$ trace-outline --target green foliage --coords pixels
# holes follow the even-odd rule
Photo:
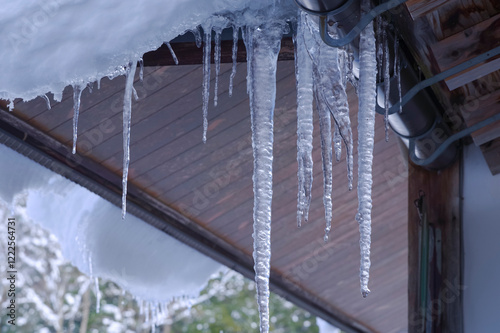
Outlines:
[[[234,273],[221,274],[217,277],[211,280],[200,295],[206,299],[195,305],[189,310],[178,311],[173,317],[171,332],[176,333],[185,332],[189,333],[202,332],[223,333],[250,332],[258,332],[259,322],[259,315],[255,298],[255,283]],[[315,333],[319,332],[315,317],[275,294],[271,294],[270,301],[270,330],[274,332],[304,332]]]

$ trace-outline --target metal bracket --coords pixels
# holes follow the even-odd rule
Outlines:
[[[360,20],[343,38],[335,39],[329,35],[328,31],[327,16],[320,16],[320,33],[321,37],[326,44],[333,47],[341,47],[346,45],[352,42],[361,32],[364,28],[378,16],[383,13],[407,1],[408,0],[391,0],[386,2],[375,7],[363,16]],[[342,9],[343,8],[337,9],[335,11]]]
[[[481,54],[473,58],[429,78],[420,82],[414,86],[403,96],[401,100],[394,104],[389,110],[389,115],[399,111],[400,105],[403,106],[411,100],[417,93],[426,88],[438,82],[458,73],[483,62],[491,58],[500,54],[500,45],[491,50]]]
[[[381,14],[407,1],[408,0],[390,0],[374,8],[364,15],[356,25],[342,38],[335,39],[330,36],[328,32],[327,15],[332,14],[342,9],[343,7],[327,13],[323,13],[320,17],[320,34],[323,41],[328,45],[334,47],[341,47],[351,43],[370,22],[375,18]],[[500,45],[484,53],[418,83],[409,90],[402,98],[389,108],[388,114],[393,114],[397,112],[406,104],[418,93],[422,90],[438,82],[483,62],[495,56],[500,55]],[[409,138],[409,148],[411,160],[418,165],[428,165],[435,161],[452,143],[496,121],[500,121],[500,114],[497,114],[447,138],[428,158],[421,159],[416,156],[415,147],[415,142],[424,135],[416,137]],[[435,128],[437,122],[442,121],[441,119],[437,119],[429,131]],[[380,114],[381,109],[377,103],[377,110]]]
[[[411,139],[409,145],[409,149],[411,160],[416,164],[421,166],[424,165],[428,165],[434,161],[439,155],[445,151],[447,147],[451,145],[454,142],[486,126],[491,124],[496,121],[500,121],[500,113],[497,114],[486,119],[451,136],[442,143],[440,145],[429,157],[425,159],[421,159],[416,156],[415,151],[415,139]]]
[[[438,82],[478,64],[500,54],[500,46],[493,48],[493,49],[438,74],[428,79],[422,81],[414,86],[403,96],[401,100],[396,103],[388,110],[388,114],[393,114],[397,112],[407,103],[420,91]],[[452,143],[496,121],[500,121],[500,114],[497,114],[457,133],[449,137],[443,142],[439,146],[430,156],[424,159],[421,159],[416,156],[415,149],[415,141],[422,137],[421,136],[409,138],[409,148],[411,160],[416,164],[421,166],[428,165],[435,161]],[[377,103],[377,110],[379,107]]]

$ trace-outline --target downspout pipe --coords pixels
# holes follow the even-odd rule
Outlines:
[[[449,127],[442,121],[441,113],[428,91],[423,90],[402,108],[402,112],[396,112],[389,115],[389,123],[391,128],[403,141],[408,146],[414,147],[414,154],[419,160],[423,160],[432,155],[451,134]],[[353,30],[361,19],[360,8],[360,0],[295,0],[300,8],[312,14],[320,16],[320,24],[324,24],[328,21],[336,22],[342,38]],[[402,66],[400,74],[401,80],[401,95],[405,95],[409,90],[419,82],[419,77],[413,68],[409,64],[401,48],[397,51],[400,56]],[[442,169],[452,164],[458,155],[458,147],[453,144],[446,149],[433,161],[422,166],[432,170]],[[399,102],[399,93],[394,73],[391,73],[391,89],[389,95],[389,107]],[[377,101],[379,113],[384,113],[385,96],[382,82],[378,82]],[[355,57],[355,67],[357,62],[359,46],[359,39],[355,38],[350,45]]]

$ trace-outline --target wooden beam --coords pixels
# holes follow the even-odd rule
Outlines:
[[[486,161],[491,171],[492,175],[500,174],[500,137],[494,140],[480,146],[481,150]]]
[[[500,45],[500,14],[498,14],[482,22],[431,45],[431,48],[440,71],[441,72],[460,64],[492,49]],[[478,65],[461,72],[445,80],[449,89],[453,90],[483,76],[500,69],[500,59],[497,57],[484,62]]]
[[[459,107],[463,118],[467,126],[470,127],[496,114],[500,113],[500,89],[476,98],[468,100],[467,102]],[[497,138],[500,137],[500,121],[498,121],[470,134],[475,144],[479,146]]]
[[[448,0],[429,0],[425,1],[419,0],[408,0],[405,4],[411,16],[414,20],[422,16],[426,15],[426,14],[435,10],[444,4],[450,1]]]
[[[500,12],[500,3],[496,0],[446,0],[445,2],[418,0],[424,9],[431,9],[425,12],[427,21],[433,28],[436,39],[441,40],[451,36],[490,18]]]
[[[171,43],[172,48],[178,60],[178,65],[197,65],[202,64],[203,58],[203,48],[198,48],[195,42],[177,42],[175,43]],[[144,66],[170,66],[175,65],[175,63],[171,53],[167,46],[164,44],[157,50],[145,53],[143,57]],[[278,56],[278,61],[293,60],[294,58],[294,48],[292,38],[286,37],[282,39],[280,52]],[[221,63],[232,63],[232,50],[233,42],[228,40],[223,40],[221,43]],[[246,62],[246,49],[243,40],[238,40],[237,62]],[[215,45],[212,41],[211,53],[211,62],[214,63],[214,57]]]
[[[409,333],[439,333],[450,332],[459,333],[463,332],[462,309],[462,275],[460,193],[460,162],[457,161],[453,166],[438,172],[429,171],[410,163],[409,170],[409,218],[408,222],[409,264],[408,296],[409,304]],[[413,201],[419,198],[419,193],[423,194],[423,213],[427,216],[429,243],[426,265],[420,267],[420,258],[422,254],[422,244],[418,241],[422,238],[423,222]],[[420,283],[424,281],[428,281],[424,286]]]

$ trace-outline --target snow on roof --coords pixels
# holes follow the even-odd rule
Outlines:
[[[0,41],[3,46],[0,50],[1,67],[0,86],[0,98],[11,100],[18,98],[29,100],[49,92],[54,93],[57,100],[65,86],[92,82],[106,76],[114,76],[124,74],[123,66],[140,57],[146,52],[157,49],[165,42],[208,21],[215,14],[228,15],[239,21],[241,26],[248,21],[255,20],[257,15],[245,15],[244,10],[249,13],[272,5],[278,16],[295,9],[291,0],[282,0],[279,6],[268,0],[146,0],[139,1],[118,0],[31,0],[27,1],[2,3],[2,12],[0,22]]]

